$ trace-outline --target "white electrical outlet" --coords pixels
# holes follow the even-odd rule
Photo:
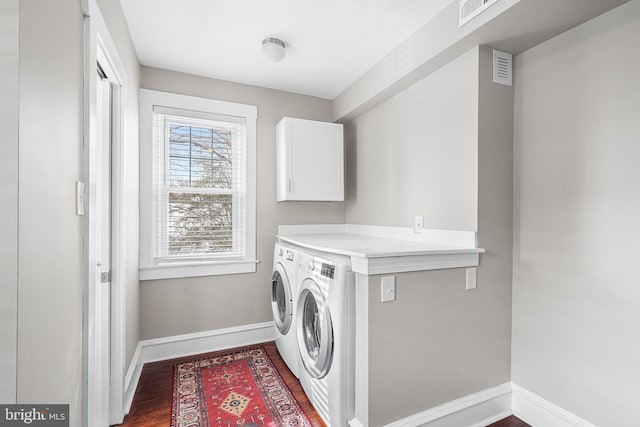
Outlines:
[[[414,221],[414,232],[417,233],[422,233],[424,228],[424,217],[422,216],[415,216]]]
[[[396,297],[395,276],[389,276],[385,277],[382,277],[381,284],[381,302],[385,302],[394,301]]]

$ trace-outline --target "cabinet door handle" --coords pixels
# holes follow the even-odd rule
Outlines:
[[[291,192],[292,190],[292,180],[290,177],[288,180],[288,191]]]

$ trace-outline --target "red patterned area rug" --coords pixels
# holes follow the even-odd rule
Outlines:
[[[312,427],[311,423],[298,404],[290,391],[272,363],[264,348],[258,347],[235,352],[191,361],[175,365],[173,382],[172,427]]]

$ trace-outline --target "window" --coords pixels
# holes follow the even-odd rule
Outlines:
[[[255,128],[257,108],[253,106],[147,90],[141,90],[141,263],[140,274],[142,280],[152,279],[255,272]]]

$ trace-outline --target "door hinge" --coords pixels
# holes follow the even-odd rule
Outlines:
[[[106,271],[108,272],[102,272],[101,275],[101,283],[107,283],[111,282],[111,271]]]

